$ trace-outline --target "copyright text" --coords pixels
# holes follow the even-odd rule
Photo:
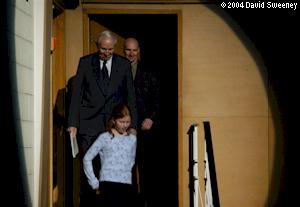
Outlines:
[[[222,8],[233,9],[239,8],[242,9],[244,8],[249,9],[265,9],[263,8],[272,9],[290,9],[295,11],[297,8],[297,4],[299,3],[293,2],[260,2],[262,1],[254,2],[250,2],[247,1],[243,2],[222,2],[221,5]]]

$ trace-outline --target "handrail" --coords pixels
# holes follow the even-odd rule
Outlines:
[[[212,142],[210,124],[207,120],[203,122],[204,128],[204,143],[205,153],[204,157],[205,169],[205,175],[204,179],[205,189],[205,207],[220,207],[220,206],[217,181],[214,158]],[[203,207],[201,196],[201,193],[199,189],[198,170],[198,132],[197,128],[198,128],[197,124],[192,124],[187,133],[189,136],[189,184],[190,194],[189,198],[190,202],[190,207],[199,207],[199,202],[198,195],[200,195],[201,203]]]
[[[204,127],[205,145],[205,179],[204,177],[205,183],[205,206],[220,207],[220,206],[217,181],[216,172],[213,149],[211,133],[210,124],[207,120],[203,122]]]
[[[189,197],[190,203],[190,207],[198,207],[198,156],[197,149],[194,149],[198,146],[197,141],[197,125],[195,124],[193,124],[188,131],[187,134],[189,134],[189,181],[189,186],[190,192]]]

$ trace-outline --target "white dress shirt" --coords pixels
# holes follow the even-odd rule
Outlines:
[[[112,63],[112,59],[111,57],[108,61],[107,59],[106,66],[108,71],[108,75],[110,78],[111,70]],[[101,71],[103,67],[103,63],[104,61],[100,59],[100,67]]]

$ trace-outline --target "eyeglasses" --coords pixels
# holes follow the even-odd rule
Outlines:
[[[114,48],[103,48],[101,47],[99,48],[101,52],[113,52],[114,50]]]

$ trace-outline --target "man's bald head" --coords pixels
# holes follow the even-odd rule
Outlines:
[[[138,39],[132,38],[127,38],[124,43],[124,53],[127,59],[134,63],[138,61],[140,51],[139,44],[137,40]]]

